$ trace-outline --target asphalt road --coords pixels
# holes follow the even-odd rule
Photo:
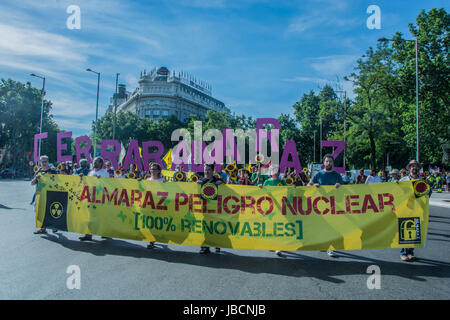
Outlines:
[[[338,251],[338,258],[329,258],[325,253],[300,251],[287,253],[278,258],[273,252],[225,249],[220,254],[198,255],[198,247],[170,245],[159,245],[155,250],[148,250],[144,242],[113,239],[104,240],[94,236],[95,242],[79,242],[79,234],[66,233],[35,235],[34,207],[29,204],[34,191],[28,181],[0,180],[0,299],[157,299],[220,300],[287,299],[450,299],[450,258],[448,246],[450,241],[450,201],[450,193],[433,195],[430,208],[430,220],[427,247],[414,250],[419,261],[411,263],[400,262],[398,249],[351,251]],[[381,270],[380,289],[368,289],[367,282],[370,275],[367,270],[370,265],[377,265]],[[80,289],[67,289],[67,279],[74,276],[66,270],[72,265],[78,266],[80,273]]]

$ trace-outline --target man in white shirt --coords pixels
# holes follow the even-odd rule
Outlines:
[[[109,172],[104,169],[103,168],[104,161],[102,157],[96,157],[94,160],[93,168],[94,169],[89,172],[88,176],[96,176],[97,178],[108,177],[109,177]],[[82,237],[78,237],[80,241],[90,241],[92,240],[92,236],[91,234],[87,234]]]

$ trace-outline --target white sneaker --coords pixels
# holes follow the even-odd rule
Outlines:
[[[336,256],[335,252],[331,250],[327,250],[327,255],[330,257],[336,257]]]

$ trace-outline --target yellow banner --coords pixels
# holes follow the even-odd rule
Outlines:
[[[101,178],[60,175],[44,175],[39,179],[36,212],[36,227],[44,226],[71,232],[119,238],[175,244],[243,249],[276,250],[347,250],[424,247],[427,232],[429,212],[428,195],[417,194],[423,186],[415,187],[416,182],[382,183],[363,185],[347,185],[337,188],[333,186],[307,187],[263,187],[232,185],[221,185],[216,189],[210,186],[202,187],[197,183],[145,181],[130,179]]]

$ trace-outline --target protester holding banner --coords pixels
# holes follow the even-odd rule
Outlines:
[[[337,189],[343,183],[342,176],[337,172],[333,170],[334,166],[334,159],[331,154],[326,154],[323,159],[324,169],[316,173],[307,186],[313,186],[320,187],[320,185],[335,185]],[[329,257],[336,257],[334,251],[328,249],[327,253]]]
[[[253,172],[250,178],[252,186],[253,185],[258,186],[258,185],[263,183],[265,179],[262,175],[261,172],[261,163],[258,163],[258,164],[252,167]]]
[[[388,181],[389,182],[398,182],[399,180],[399,170],[397,169],[392,169],[390,173],[390,177]]]
[[[38,181],[42,175],[47,174],[57,174],[57,171],[53,168],[49,167],[49,160],[48,156],[44,155],[43,154],[40,158],[40,167],[36,173],[31,181],[31,185],[36,185],[36,189],[35,196],[36,194]],[[47,232],[45,227],[43,227],[38,230],[33,233],[35,234],[46,234]],[[53,231],[55,234],[57,231],[55,228]],[[34,202],[34,198],[33,200],[32,204]]]
[[[106,170],[108,174],[108,177],[114,177],[114,170],[112,168],[111,161],[107,161],[105,162],[105,166],[104,170]]]
[[[127,174],[127,178],[136,179],[140,177],[141,175],[141,173],[137,168],[136,164],[130,164],[130,166]]]
[[[211,183],[216,185],[217,186],[224,183],[223,182],[220,178],[215,177],[214,174],[215,164],[206,164],[205,162],[204,167],[204,177],[198,180],[197,183],[201,184],[202,186],[206,184],[207,183]],[[210,248],[206,246],[202,246],[200,252],[198,253],[203,254],[210,253]],[[220,248],[215,247],[215,251],[216,253],[220,253]]]
[[[90,171],[89,167],[89,163],[87,159],[81,159],[80,162],[80,168],[76,169],[73,174],[73,175],[88,176],[88,175]]]
[[[272,165],[269,168],[269,174],[271,175],[269,179],[265,180],[263,184],[261,184],[257,185],[261,188],[265,186],[286,186],[286,184],[285,180],[280,179],[280,170],[278,166]],[[281,250],[277,250],[275,251],[276,255],[281,256]]]
[[[99,156],[99,157],[94,158],[93,170],[91,170],[88,174],[88,176],[94,176],[98,178],[100,178],[109,177],[109,173],[104,169],[103,168],[104,162],[103,158]],[[86,234],[82,237],[78,237],[80,241],[91,241],[92,239],[92,235],[90,234]]]
[[[149,164],[149,168],[151,176],[146,179],[146,180],[151,181],[157,181],[166,182],[166,180],[165,178],[161,176],[161,167],[158,163],[150,162]],[[147,244],[147,249],[153,249],[155,246],[155,241],[150,241],[148,245]]]
[[[172,181],[179,182],[185,182],[187,181],[187,177],[185,172],[183,172],[183,166],[184,165],[181,164],[177,165],[177,169],[174,173],[172,179]]]
[[[410,181],[420,179],[419,172],[422,166],[420,164],[417,160],[411,160],[407,166],[406,167],[407,171],[408,169],[410,174],[400,179],[400,181]],[[417,258],[414,255],[414,248],[402,248],[400,252],[400,257],[402,261],[406,261],[408,262],[413,261]]]
[[[241,185],[251,185],[251,179],[250,181],[249,171],[245,169],[240,169],[240,175],[239,182],[237,182]]]

